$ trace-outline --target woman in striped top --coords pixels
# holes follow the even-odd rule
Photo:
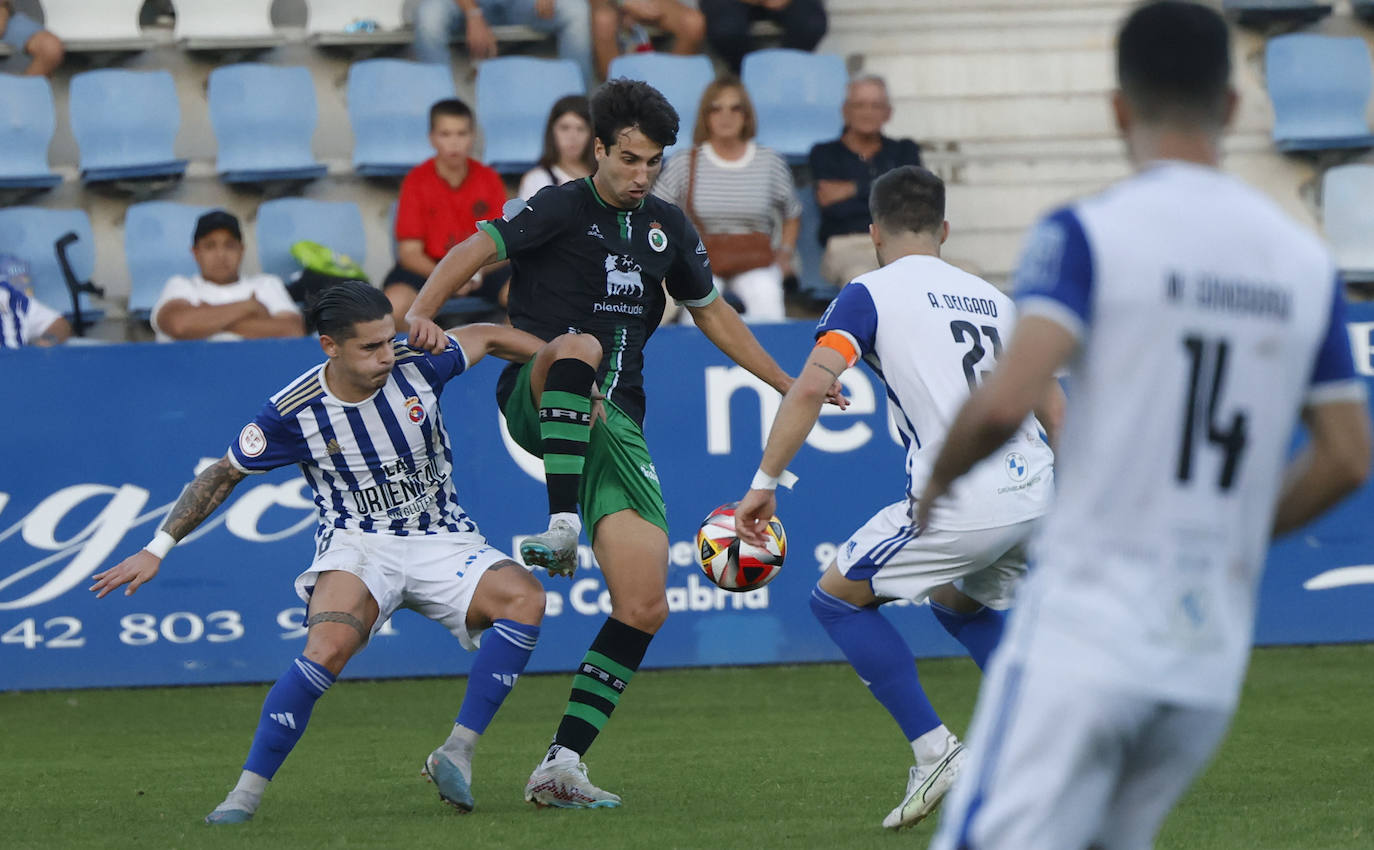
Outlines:
[[[744,304],[744,318],[752,323],[784,320],[783,278],[793,272],[793,255],[800,225],[801,207],[795,193],[789,168],[777,152],[755,145],[756,120],[753,107],[741,82],[733,76],[723,76],[707,86],[702,98],[693,135],[694,150],[677,152],[664,167],[653,192],[684,209],[704,234],[767,233],[773,248],[772,262],[725,278],[716,276],[716,285],[724,291],[734,293]],[[692,160],[695,152],[694,180]]]

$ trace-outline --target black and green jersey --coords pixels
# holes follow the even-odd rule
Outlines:
[[[502,218],[478,224],[496,243],[501,258],[510,258],[513,271],[508,310],[512,324],[547,341],[568,332],[592,333],[599,339],[605,355],[596,376],[605,395],[642,426],[646,404],[642,381],[643,347],[658,325],[666,303],[664,289],[678,301],[691,306],[705,305],[717,296],[707,253],[698,234],[679,208],[651,194],[632,210],[609,206],[598,194],[590,177],[585,179],[543,189],[526,202],[510,201]],[[504,372],[498,385],[498,399],[503,408],[514,384],[518,365],[514,364]]]

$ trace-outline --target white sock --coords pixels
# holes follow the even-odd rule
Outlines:
[[[579,516],[576,512],[561,512],[550,515],[550,528],[557,522],[562,522],[567,524],[572,527],[577,534],[580,534],[582,530],[582,522]]]
[[[270,780],[255,773],[243,770],[235,787],[218,809],[241,809],[251,813],[256,811],[262,796]]]
[[[950,731],[942,724],[920,736],[911,743],[917,765],[924,765],[939,761],[948,751]]]
[[[476,743],[480,735],[471,729],[455,723],[450,735],[440,749],[458,768],[465,781],[471,783],[471,764]]]
[[[545,763],[560,762],[577,763],[581,758],[579,754],[569,748],[556,744],[552,744],[549,749],[544,761]]]

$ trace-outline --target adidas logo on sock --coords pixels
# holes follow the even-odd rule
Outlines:
[[[513,674],[491,673],[492,677],[505,686],[509,688],[513,688],[520,674]]]
[[[273,720],[286,727],[293,730],[297,729],[293,714],[289,712],[269,714]]]
[[[549,749],[545,762],[551,762],[555,760],[558,754],[563,748],[559,745],[554,744]]]

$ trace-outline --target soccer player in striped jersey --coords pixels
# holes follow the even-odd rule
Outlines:
[[[871,235],[882,267],[858,277],[843,289],[821,319],[808,363],[778,409],[756,477],[734,513],[740,539],[761,546],[766,523],[774,515],[776,483],[816,422],[829,384],[862,359],[884,384],[906,451],[906,493],[876,514],[845,541],[812,592],[810,609],[874,696],[895,719],[915,756],[901,801],[882,822],[890,830],[914,826],[938,807],[967,756],[961,742],[944,724],[922,688],[909,645],[878,608],[897,599],[929,604],[935,617],[982,669],[1000,640],[1006,612],[1026,565],[1025,546],[1037,521],[1051,505],[1054,456],[1039,428],[1054,436],[1064,397],[1053,378],[1043,380],[1035,417],[1027,413],[994,456],[981,465],[925,530],[913,523],[914,501],[962,403],[1000,358],[1016,314],[1011,300],[990,284],[941,260],[940,247],[947,235],[944,183],[920,166],[902,166],[879,177],[870,191]]]
[[[971,756],[950,797],[933,848],[1149,850],[1164,818],[1222,741],[1238,701],[1251,647],[1259,587],[1270,536],[1298,529],[1362,484],[1370,470],[1370,421],[1364,381],[1355,374],[1344,316],[1343,287],[1328,249],[1267,197],[1219,169],[1222,133],[1235,111],[1229,28],[1218,12],[1200,3],[1166,0],[1136,7],[1118,33],[1115,115],[1136,173],[1103,192],[1050,213],[1033,231],[1015,277],[1021,319],[999,365],[960,411],[920,498],[919,526],[969,468],[1015,430],[1030,403],[1029,389],[1067,364],[1072,380],[1058,455],[1060,488],[1032,548],[1033,564],[983,684],[969,735]],[[1311,439],[1290,461],[1292,433],[1301,416]]]
[[[457,500],[453,479],[453,448],[442,421],[438,397],[445,385],[487,354],[523,363],[543,344],[538,338],[507,326],[473,325],[454,330],[438,355],[413,348],[396,338],[391,305],[379,289],[350,281],[327,289],[310,309],[328,362],[313,368],[271,398],[241,432],[224,457],[200,473],[183,492],[151,544],[96,577],[92,589],[101,597],[127,583],[126,596],[156,576],[167,552],[211,514],[247,475],[297,463],[314,491],[320,519],[312,565],[295,580],[297,592],[308,603],[306,647],[268,693],[249,754],[236,788],[205,820],[219,825],[251,820],[270,781],[304,731],[314,705],[354,656],[398,608],[410,608],[448,627],[464,648],[477,651],[460,711],[448,739],[426,759],[423,770],[444,801],[464,812],[472,810],[471,762],[475,745],[524,668],[538,638],[546,600],[541,584],[520,565],[488,544]]]

